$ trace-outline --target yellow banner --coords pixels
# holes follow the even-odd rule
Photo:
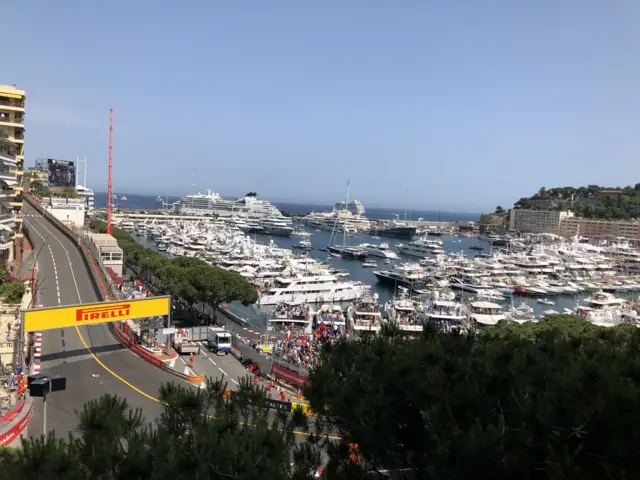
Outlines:
[[[24,328],[26,332],[95,324],[141,318],[168,315],[170,310],[170,296],[165,296],[142,299],[106,302],[71,306],[35,309],[23,311],[24,317]]]

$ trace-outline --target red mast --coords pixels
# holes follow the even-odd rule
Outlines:
[[[113,144],[112,146],[113,134],[113,109],[110,109],[109,143],[108,176],[108,188],[107,211],[107,234],[113,235],[112,218],[112,152]]]

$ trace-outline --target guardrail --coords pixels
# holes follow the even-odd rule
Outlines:
[[[29,194],[24,194],[25,201],[40,214],[52,223],[55,228],[72,241],[80,253],[84,263],[90,275],[93,287],[99,299],[103,301],[112,298],[112,292],[114,288],[106,272],[98,263],[99,255],[96,256],[94,250],[79,236],[74,233],[65,225],[43,208],[38,199]]]
[[[160,359],[133,342],[130,337],[126,334],[117,326],[115,322],[109,323],[109,327],[115,338],[124,346],[145,361],[150,364],[190,383],[202,383],[204,380],[204,376],[192,376],[183,374],[171,368]]]
[[[0,446],[7,446],[17,439],[27,426],[32,414],[33,404],[33,399],[27,398],[20,411],[11,421],[6,429],[2,432],[0,432]]]

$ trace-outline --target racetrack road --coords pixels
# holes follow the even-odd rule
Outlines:
[[[41,373],[61,375],[67,378],[67,391],[53,393],[47,397],[47,430],[56,432],[58,436],[66,437],[68,432],[74,431],[78,423],[75,411],[82,408],[84,404],[107,393],[116,394],[126,398],[131,406],[143,409],[146,418],[150,421],[159,415],[161,405],[154,399],[148,398],[145,393],[154,398],[163,382],[179,381],[176,377],[149,365],[117,342],[105,324],[85,327],[48,330],[43,331]],[[80,253],[72,242],[34,209],[25,203],[25,221],[28,226],[39,269],[38,306],[51,307],[95,302],[99,301],[93,288],[89,274]],[[28,428],[28,435],[37,436],[42,433],[42,400],[36,400],[34,412]]]
[[[182,381],[169,373],[152,366],[118,343],[104,324],[91,326],[44,330],[42,341],[41,373],[64,376],[67,380],[66,391],[51,393],[47,399],[47,431],[54,431],[58,437],[66,438],[69,432],[74,432],[78,423],[77,413],[87,402],[108,393],[126,398],[130,406],[142,409],[146,420],[152,422],[159,416],[161,406],[157,398],[158,390],[163,383]],[[37,306],[51,307],[99,302],[88,272],[80,253],[72,241],[64,235],[50,222],[29,205],[25,203],[25,222],[29,230],[29,237],[37,256],[38,271]],[[231,356],[219,357],[203,349],[194,366],[198,373],[214,377],[224,375],[229,382],[229,388],[237,388],[239,378],[246,374],[246,370]],[[34,411],[27,430],[29,436],[39,436],[42,432],[42,400],[36,399],[34,403]],[[309,435],[305,432],[296,432],[299,442]]]

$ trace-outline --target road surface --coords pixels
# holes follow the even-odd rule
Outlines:
[[[105,324],[87,327],[58,329],[43,331],[41,373],[61,375],[67,377],[67,391],[50,394],[47,400],[47,430],[56,432],[58,436],[66,437],[68,432],[73,431],[78,423],[75,411],[82,408],[84,404],[107,393],[116,394],[126,398],[132,407],[142,408],[147,419],[151,420],[159,414],[160,404],[154,399],[162,382],[177,381],[176,377],[151,366],[120,345],[111,334]],[[25,222],[29,228],[30,238],[37,256],[39,279],[37,293],[37,305],[48,307],[94,302],[98,300],[82,257],[73,243],[35,210],[26,203],[25,208]],[[28,432],[30,436],[42,434],[42,400],[36,400],[34,413],[29,425]]]
[[[180,381],[177,377],[150,365],[118,343],[105,325],[89,326],[47,330],[43,331],[41,364],[41,373],[67,377],[67,391],[51,393],[47,399],[47,431],[54,431],[60,437],[66,437],[68,432],[74,432],[78,423],[76,411],[81,410],[86,403],[108,393],[125,397],[132,408],[141,408],[147,420],[151,422],[160,414],[161,406],[157,398],[158,390],[163,383]],[[37,259],[38,269],[37,306],[52,307],[95,302],[99,301],[92,286],[89,273],[78,250],[70,239],[57,230],[49,220],[43,217],[29,205],[25,203],[25,220]],[[231,356],[218,356],[203,348],[194,363],[194,369],[198,375],[206,375],[214,378],[224,375],[231,389],[236,389],[240,378],[248,374],[241,364]],[[32,418],[28,427],[28,436],[38,436],[43,432],[42,400],[36,399]],[[177,362],[188,364],[188,356],[178,358]],[[309,434],[297,432],[301,441]]]

